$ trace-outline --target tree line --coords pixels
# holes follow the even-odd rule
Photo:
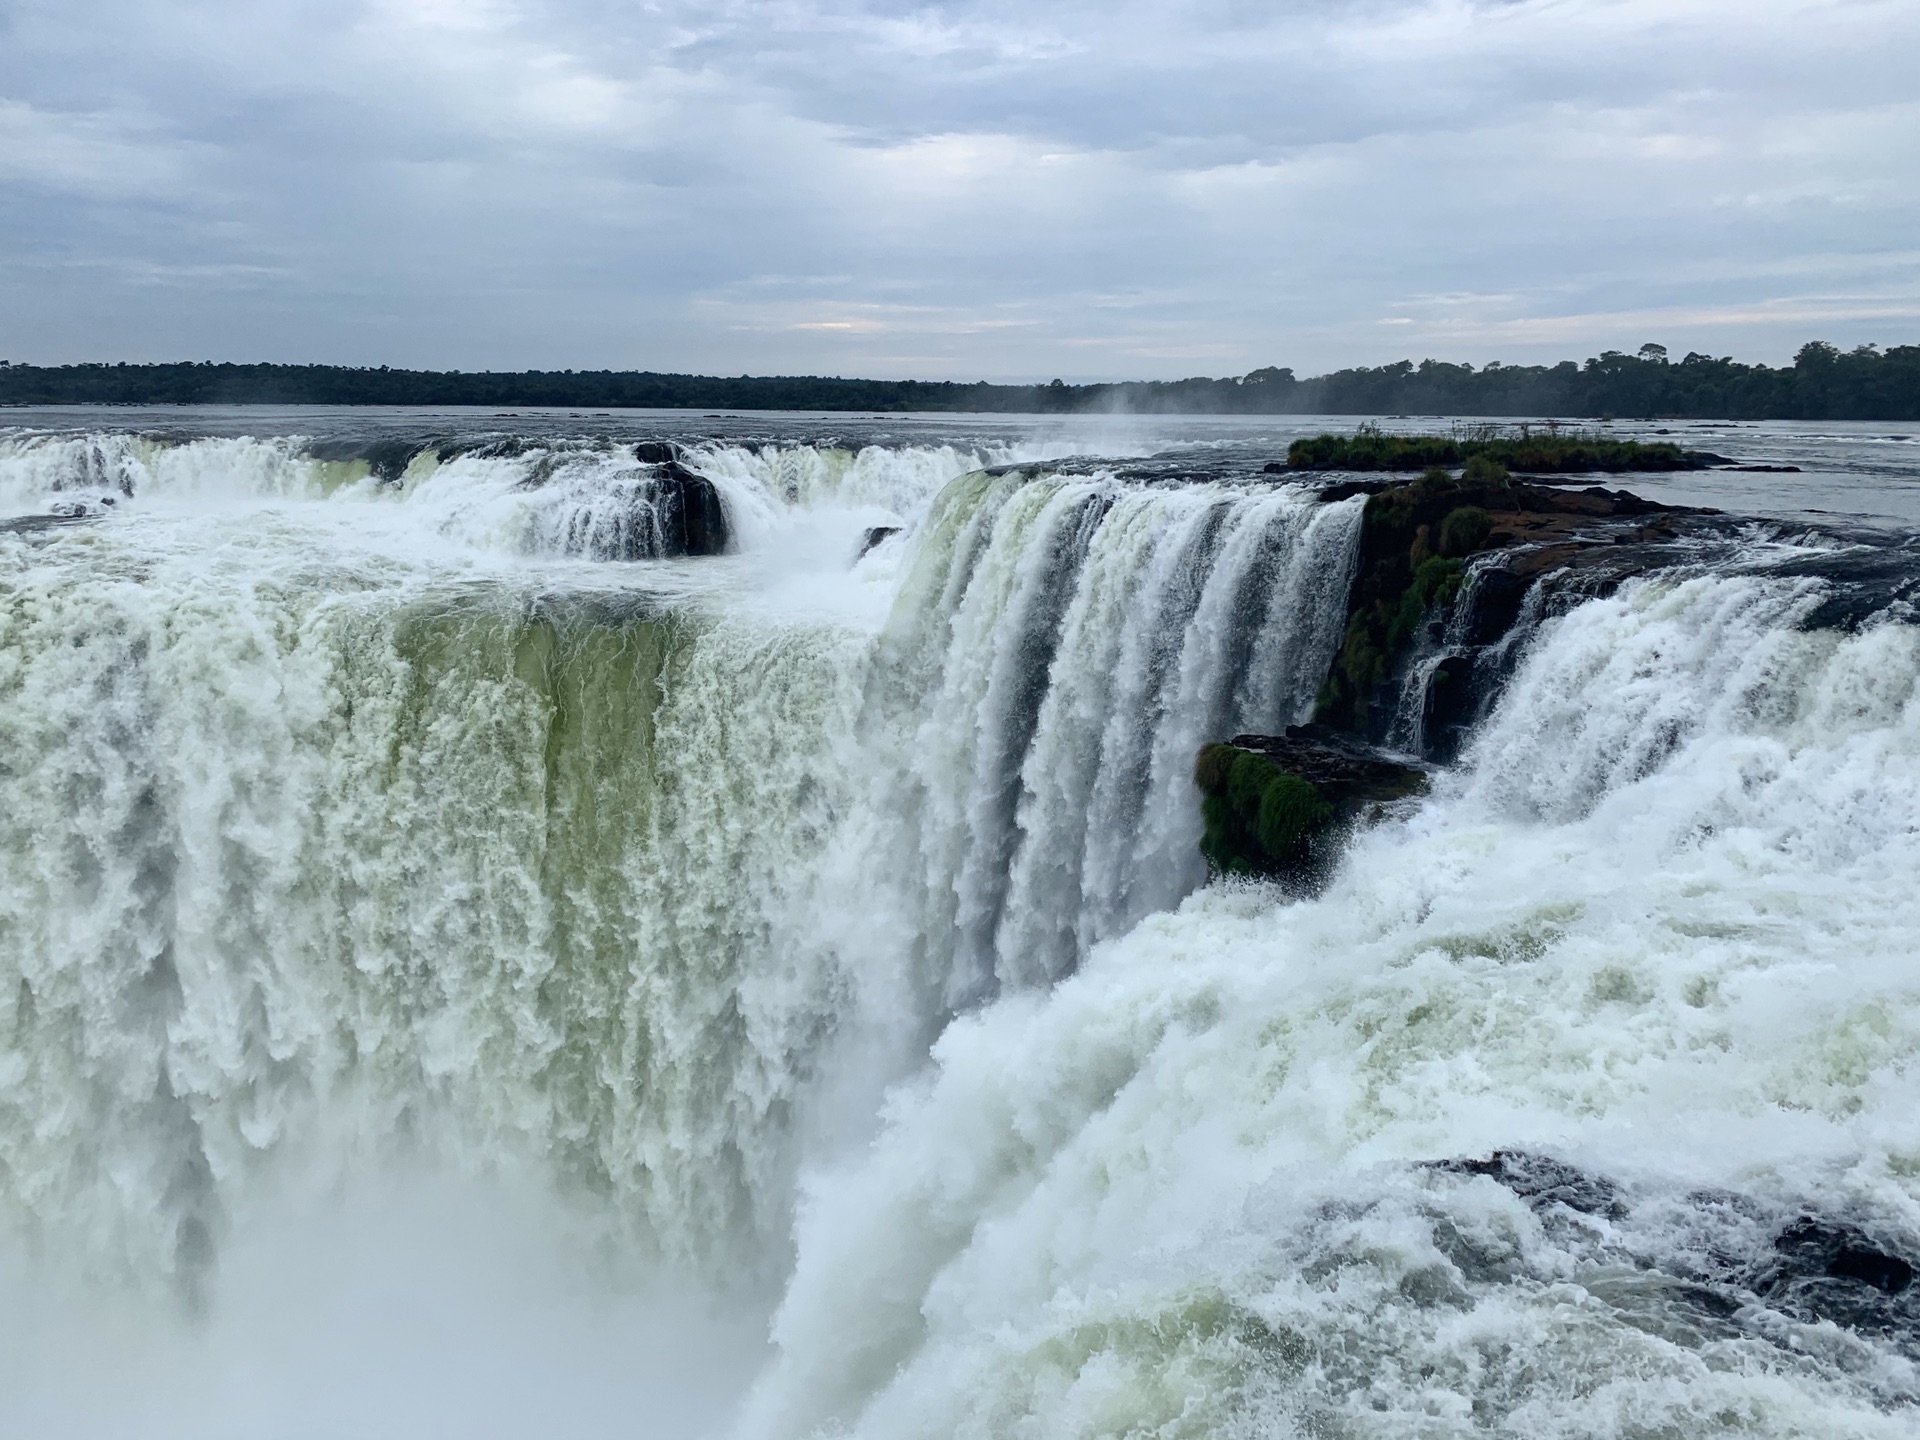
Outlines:
[[[1043,385],[846,379],[838,377],[718,377],[631,371],[458,372],[310,365],[212,363],[32,365],[0,362],[0,405],[117,404],[273,404],[685,409],[911,412],[1314,414],[1845,420],[1920,420],[1920,345],[1841,349],[1817,340],[1801,347],[1790,366],[1773,367],[1692,353],[1675,362],[1659,344],[1553,365],[1454,364],[1432,360],[1347,369],[1303,379],[1286,368],[1264,368],[1240,377],[1070,385],[1059,380]]]

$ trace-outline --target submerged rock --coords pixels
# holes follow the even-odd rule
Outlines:
[[[1500,1150],[1483,1159],[1457,1158],[1434,1162],[1429,1168],[1442,1172],[1491,1178],[1537,1209],[1558,1204],[1581,1214],[1618,1218],[1627,1213],[1617,1186],[1605,1177],[1590,1175],[1558,1159],[1525,1151]]]
[[[1802,1216],[1777,1237],[1775,1243],[1783,1272],[1860,1282],[1888,1296],[1903,1293],[1915,1280],[1915,1268],[1909,1261],[1878,1248],[1863,1232],[1851,1226],[1831,1224],[1810,1216]]]
[[[99,517],[83,512],[68,512],[12,517],[0,519],[0,534],[32,534],[66,527]]]
[[[1614,1181],[1545,1154],[1503,1149],[1483,1158],[1452,1158],[1423,1164],[1430,1172],[1490,1178],[1523,1200],[1545,1220],[1585,1217],[1609,1222],[1603,1252],[1594,1255],[1604,1282],[1624,1259],[1659,1284],[1658,1295],[1668,1311],[1687,1317],[1704,1333],[1743,1334],[1794,1350],[1802,1341],[1782,1320],[1803,1326],[1831,1325],[1887,1343],[1909,1357],[1920,1356],[1920,1296],[1914,1260],[1860,1226],[1821,1215],[1815,1208],[1778,1210],[1755,1198],[1724,1191],[1695,1191],[1682,1197],[1634,1196]],[[1583,1276],[1582,1283],[1605,1299],[1620,1287]]]
[[[364,461],[372,476],[383,484],[392,485],[399,482],[418,453],[432,446],[433,442],[419,437],[336,437],[314,441],[306,449],[313,459],[324,461]]]
[[[1749,1278],[1753,1289],[1769,1306],[1803,1321],[1827,1321],[1853,1329],[1903,1336],[1911,1343],[1920,1342],[1920,1291],[1914,1290],[1915,1268],[1911,1261],[1879,1243],[1854,1226],[1803,1213],[1774,1237],[1772,1254],[1760,1260]]]

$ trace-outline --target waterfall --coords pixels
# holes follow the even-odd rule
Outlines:
[[[877,700],[887,730],[907,744],[901,767],[920,806],[921,865],[911,882],[929,896],[926,935],[953,935],[945,1002],[960,1009],[1003,985],[1041,984],[1068,972],[1091,945],[1176,902],[1203,881],[1192,759],[1206,739],[1305,720],[1340,633],[1359,520],[1358,501],[1323,507],[1297,491],[1214,486],[1132,487],[1097,479],[1037,481],[1018,474],[974,480],[965,504],[937,517],[882,647],[893,651],[882,685],[921,682]]]
[[[1190,754],[1208,733],[1298,718],[1336,637],[1358,512],[1269,486],[1146,487],[1108,474],[967,470],[932,501],[927,476],[979,458],[956,452],[814,456],[690,447],[740,513],[762,507],[743,564],[785,507],[932,503],[897,600],[878,628],[791,619],[685,588],[692,570],[583,564],[527,569],[502,513],[544,468],[557,507],[619,506],[641,462],[616,452],[414,455],[395,484],[330,472],[292,443],[112,444],[99,438],[14,446],[11,483],[56,491],[111,452],[132,476],[121,515],[53,537],[13,537],[0,628],[4,879],[0,1019],[14,1037],[0,1086],[0,1164],[17,1217],[120,1272],[196,1284],[252,1190],[290,1165],[366,1166],[405,1149],[462,1169],[534,1168],[598,1202],[631,1242],[676,1263],[780,1268],[793,1173],[816,1135],[848,1131],[954,1010],[1067,973],[1094,943],[1198,886]],[[565,540],[555,558],[609,553]]]
[[[1920,1034],[1911,960],[1920,823],[1920,638],[1897,604],[1837,605],[1851,552],[1827,540],[1727,535],[1664,572],[1532,607],[1428,799],[1359,832],[1318,898],[1205,879],[1191,766],[1203,742],[1307,720],[1342,634],[1365,508],[1223,462],[1200,476],[1078,454],[1075,442],[746,438],[680,429],[667,439],[486,435],[354,439],[0,432],[0,665],[0,1274],[0,1349],[27,1356],[157,1334],[202,1336],[184,1374],[244,1372],[251,1316],[292,1314],[309,1238],[345,1272],[435,1275],[453,1297],[529,1233],[593,1279],[552,1284],[583,1354],[602,1303],[648,1345],[667,1429],[696,1434],[748,1390],[743,1436],[1562,1434],[1898,1435],[1920,1400],[1920,1360],[1897,1267],[1920,1252],[1920,1145],[1908,1077]],[[660,559],[658,485],[711,484],[731,534],[728,554]],[[1832,1233],[1885,1264],[1882,1287],[1836,1312],[1823,1275],[1782,1278],[1796,1237]],[[487,1371],[542,1343],[511,1288],[460,1302]],[[371,1364],[331,1333],[309,1367]],[[392,1330],[397,1356],[433,1324]]]
[[[818,758],[858,670],[845,636],[802,629],[774,637],[620,602],[440,592],[338,599],[152,575],[140,584],[13,592],[0,627],[7,654],[32,658],[7,685],[4,921],[9,1072],[0,1107],[0,1160],[41,1224],[90,1229],[89,1244],[137,1269],[191,1265],[264,1156],[330,1132],[356,1152],[400,1142],[442,1148],[464,1165],[536,1155],[570,1183],[608,1194],[666,1252],[698,1254],[779,1231],[782,1118],[831,1021],[836,975],[782,951],[775,932],[787,890],[808,864],[836,782]]]
[[[1797,1215],[1839,1217],[1897,1253],[1920,1239],[1909,1062],[1920,1033],[1911,959],[1920,828],[1920,630],[1886,620],[1852,633],[1801,628],[1821,589],[1806,581],[1706,576],[1636,583],[1545,623],[1460,769],[1418,815],[1362,836],[1324,897],[1280,906],[1251,892],[1214,888],[1138,925],[1048,992],[1009,999],[950,1027],[934,1047],[936,1075],[899,1106],[869,1157],[816,1181],[802,1212],[796,1270],[774,1330],[782,1358],[761,1382],[747,1434],[1112,1433],[1207,1434],[1695,1434],[1737,1415],[1740,1433],[1773,1436],[1906,1434],[1920,1385],[1910,1331],[1846,1331],[1756,1293]],[[1564,1204],[1437,1162],[1504,1148],[1560,1157]]]

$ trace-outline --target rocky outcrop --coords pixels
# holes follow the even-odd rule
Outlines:
[[[1329,488],[1327,499],[1368,493],[1360,552],[1343,640],[1319,697],[1314,718],[1324,725],[1376,742],[1386,740],[1400,711],[1409,652],[1437,626],[1466,650],[1494,644],[1514,625],[1528,589],[1543,575],[1590,567],[1597,553],[1611,585],[1653,562],[1653,552],[1680,539],[1691,517],[1706,513],[1667,507],[1621,490],[1545,486],[1513,481],[1492,466],[1457,477],[1437,469],[1408,484],[1382,487],[1361,482]],[[1438,759],[1450,752],[1440,733],[1464,723],[1465,667],[1441,659],[1430,677],[1430,689],[1450,689],[1434,728]]]
[[[1607,1177],[1539,1153],[1506,1149],[1482,1158],[1453,1158],[1429,1163],[1421,1168],[1452,1176],[1489,1178],[1523,1200],[1564,1243],[1581,1246],[1580,1235],[1607,1236],[1592,1289],[1602,1298],[1611,1292],[1605,1270],[1625,1262],[1654,1284],[1628,1290],[1639,1303],[1658,1293],[1668,1318],[1704,1335],[1750,1338],[1798,1350],[1802,1343],[1793,1326],[1835,1326],[1888,1345],[1910,1358],[1920,1356],[1920,1290],[1913,1251],[1861,1215],[1840,1217],[1818,1203],[1788,1208],[1721,1189],[1661,1195],[1655,1205]],[[1607,1224],[1604,1233],[1591,1228],[1595,1221]]]
[[[1735,464],[1726,457],[1709,452],[1686,450],[1671,442],[1622,439],[1551,428],[1480,426],[1452,435],[1386,433],[1375,424],[1363,424],[1354,435],[1325,434],[1297,439],[1291,444],[1286,462],[1269,463],[1266,470],[1420,471],[1429,467],[1492,464],[1513,472],[1537,475],[1646,472],[1703,469]]]
[[[725,510],[716,486],[708,479],[675,460],[665,466],[663,498],[658,507],[669,553],[690,556],[713,556],[725,553],[729,544],[729,531]]]
[[[647,533],[651,542],[645,554],[622,555],[615,558],[644,559],[715,556],[726,553],[731,541],[724,503],[714,482],[685,464],[678,446],[668,441],[641,441],[629,446],[634,459],[653,470],[653,482],[642,502],[651,507],[653,524],[634,528],[634,533]]]
[[[1605,593],[1629,576],[1668,563],[1704,512],[1673,509],[1620,490],[1542,486],[1517,481],[1483,461],[1459,476],[1435,468],[1407,485],[1352,480],[1327,487],[1324,500],[1368,496],[1342,642],[1321,688],[1313,725],[1290,727],[1283,736],[1242,735],[1202,748],[1194,771],[1206,820],[1202,848],[1212,873],[1259,875],[1309,889],[1328,873],[1345,834],[1427,789],[1428,762],[1451,759],[1513,660],[1510,638],[1545,581],[1574,598]]]
[[[1345,829],[1425,790],[1429,778],[1425,768],[1318,726],[1295,726],[1281,736],[1242,735],[1201,749],[1194,776],[1201,792],[1205,830],[1201,848],[1214,874],[1258,876],[1308,888],[1325,876]]]
[[[645,523],[631,524],[624,533],[648,538],[643,546],[617,545],[594,558],[629,560],[721,555],[730,547],[730,533],[725,507],[715,483],[685,464],[678,446],[670,441],[638,441],[628,446],[635,460],[652,470],[654,482],[641,501],[651,512]],[[552,450],[553,442],[524,436],[436,437],[417,433],[411,436],[333,437],[312,442],[307,452],[317,460],[365,462],[374,478],[385,485],[398,485],[417,456],[430,452],[442,463],[465,456],[477,459],[514,459],[533,452],[541,456],[519,483],[526,489],[549,484],[566,452]],[[597,447],[607,451],[618,447],[604,440]]]
[[[713,481],[684,464],[678,445],[665,441],[641,441],[629,447],[635,459],[654,470],[654,483],[648,500],[654,515],[653,535],[657,538],[657,551],[641,558],[699,557],[725,554],[731,539],[724,505]]]

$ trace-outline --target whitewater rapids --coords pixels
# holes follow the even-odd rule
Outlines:
[[[1236,471],[1173,483],[1070,457],[1086,443],[690,443],[725,502],[736,552],[716,560],[605,563],[581,536],[620,536],[650,482],[632,451],[595,442],[415,456],[393,477],[294,440],[20,433],[0,439],[0,511],[91,505],[92,519],[0,532],[0,1203],[9,1433],[888,1436],[1912,1436],[1920,1379],[1909,1340],[1766,1308],[1701,1308],[1798,1214],[1844,1218],[1896,1253],[1920,1254],[1920,898],[1920,635],[1897,610],[1845,630],[1808,627],[1829,586],[1766,564],[1821,537],[1638,581],[1539,623],[1494,708],[1423,806],[1358,836],[1324,896],[1204,883],[1191,759],[1204,741],[1304,720],[1341,634],[1362,509]],[[1499,1151],[1547,1156],[1613,1188],[1609,1207],[1555,1211],[1447,1161]],[[58,1384],[109,1356],[134,1376],[125,1395],[61,1401]],[[313,1377],[343,1370],[381,1403],[354,1408]],[[283,1423],[288,1397],[314,1391],[311,1426]]]

